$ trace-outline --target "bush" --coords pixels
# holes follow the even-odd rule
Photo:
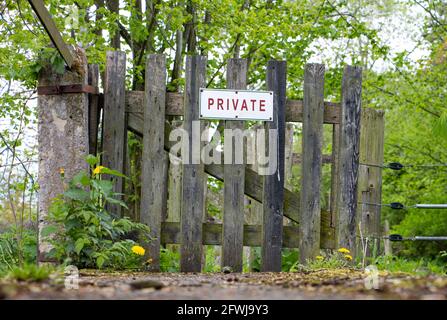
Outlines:
[[[144,254],[144,248],[137,246],[136,240],[146,243],[150,240],[148,236],[149,229],[146,225],[133,222],[126,218],[113,217],[104,207],[109,203],[124,207],[127,207],[123,202],[117,199],[118,193],[113,192],[113,181],[101,179],[102,174],[106,174],[114,178],[119,177],[126,178],[121,173],[101,166],[96,166],[98,159],[88,155],[87,160],[90,166],[91,174],[83,171],[74,176],[69,183],[66,191],[54,200],[49,211],[48,217],[50,224],[42,230],[42,236],[47,238],[53,247],[49,253],[49,257],[65,263],[73,264],[80,268],[101,268],[105,267],[117,269],[141,267]]]
[[[393,232],[409,237],[410,236],[447,236],[447,213],[443,210],[432,210],[428,212],[416,210],[408,213],[400,224],[393,228]],[[447,241],[405,241],[394,245],[394,246],[399,255],[414,258],[426,257],[432,259],[438,256],[439,252],[447,250]]]

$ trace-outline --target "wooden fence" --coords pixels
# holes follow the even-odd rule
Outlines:
[[[103,95],[91,95],[89,102],[89,126],[90,152],[95,152],[98,145],[102,145],[102,165],[121,171],[125,169],[127,129],[142,137],[143,146],[142,159],[140,221],[150,225],[153,240],[147,246],[148,258],[152,259],[151,269],[157,271],[160,267],[160,244],[180,244],[180,269],[185,272],[201,272],[204,245],[222,245],[222,266],[229,266],[235,271],[242,271],[243,246],[262,246],[261,271],[281,271],[281,248],[299,248],[301,262],[319,255],[319,250],[346,247],[354,252],[359,236],[359,225],[364,236],[376,239],[380,236],[380,207],[357,206],[358,202],[380,202],[381,170],[373,167],[359,167],[359,161],[381,164],[383,160],[383,112],[361,108],[361,71],[359,67],[346,66],[343,75],[341,103],[324,102],[324,64],[307,64],[304,73],[304,101],[286,99],[286,62],[272,60],[267,64],[266,88],[274,92],[274,120],[264,123],[265,129],[278,129],[278,165],[275,174],[261,176],[249,165],[181,164],[182,192],[178,201],[181,212],[179,221],[166,221],[169,173],[177,169],[169,162],[168,151],[172,143],[168,139],[173,117],[182,121],[182,126],[193,140],[192,122],[199,119],[199,88],[206,86],[206,57],[189,55],[186,60],[184,93],[166,92],[166,58],[162,55],[149,55],[147,60],[144,91],[125,91],[126,55],[121,52],[108,52]],[[293,130],[286,130],[287,122],[302,122],[302,153],[286,157],[294,164],[301,164],[301,192],[297,193],[285,188],[285,149]],[[224,182],[223,223],[204,222],[206,181],[208,175]],[[247,61],[243,59],[229,59],[227,67],[227,89],[247,89]],[[329,210],[322,210],[320,203],[322,184],[322,167],[325,163],[331,165],[331,186]],[[244,224],[245,197],[262,204],[262,223]],[[324,124],[332,126],[332,154],[326,155],[322,153]],[[89,65],[89,83],[96,86],[98,78],[97,66]],[[224,121],[225,129],[244,128],[243,121]],[[100,108],[103,108],[102,143],[97,142]],[[122,193],[124,181],[120,179],[114,190]],[[283,225],[284,216],[295,222]],[[120,215],[118,207],[108,207]],[[201,127],[206,127],[207,121],[201,120]],[[193,155],[190,147],[189,158]]]

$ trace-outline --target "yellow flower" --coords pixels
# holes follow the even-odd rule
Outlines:
[[[317,257],[316,255],[316,260],[320,260],[320,261],[324,259],[324,257],[320,255],[318,255]]]
[[[347,254],[344,255],[344,256],[346,260],[352,261],[352,259],[353,259],[351,255]]]
[[[60,175],[64,175],[65,171],[63,167],[62,167],[58,169],[60,170],[59,171]]]
[[[93,175],[95,175],[100,174],[103,168],[106,168],[102,166],[97,166],[93,171]]]
[[[136,245],[131,248],[132,252],[138,255],[139,255],[143,256],[145,253],[145,249],[143,247]]]
[[[338,252],[339,252],[343,254],[349,254],[350,252],[351,251],[346,248],[342,248],[344,247],[340,248],[339,247]]]

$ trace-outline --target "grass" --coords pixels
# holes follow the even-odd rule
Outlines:
[[[432,274],[442,275],[446,275],[447,271],[446,265],[438,261],[434,260],[427,260],[423,258],[416,260],[412,260],[400,257],[394,256],[379,256],[375,261],[375,265],[381,270],[387,271],[393,273],[407,273],[413,275],[417,275],[424,276]]]
[[[13,279],[19,281],[40,282],[49,279],[51,274],[55,272],[55,268],[49,265],[45,265],[39,266],[36,264],[26,264],[22,267],[14,266],[11,271],[7,275],[8,278]]]

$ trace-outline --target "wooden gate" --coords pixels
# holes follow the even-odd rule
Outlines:
[[[97,146],[98,112],[103,107],[102,159],[103,165],[124,172],[127,129],[140,136],[143,140],[140,220],[150,226],[153,240],[147,247],[148,256],[152,259],[151,270],[158,271],[160,267],[160,244],[179,244],[181,256],[180,267],[183,272],[201,272],[204,245],[222,245],[222,266],[229,266],[235,271],[242,271],[243,246],[262,247],[261,271],[281,271],[281,248],[299,248],[302,263],[318,255],[321,248],[333,249],[344,246],[354,251],[358,235],[357,193],[361,194],[363,199],[380,198],[381,172],[373,168],[360,170],[360,180],[364,186],[358,189],[359,171],[359,156],[364,161],[383,161],[383,113],[373,110],[361,111],[361,67],[346,66],[343,75],[341,103],[324,102],[324,64],[306,64],[304,76],[304,101],[287,99],[286,62],[271,60],[267,65],[266,88],[274,92],[274,120],[263,124],[265,129],[278,129],[278,167],[272,175],[259,175],[253,166],[214,164],[181,164],[177,167],[169,161],[168,151],[172,143],[168,139],[173,121],[167,121],[175,116],[192,139],[192,122],[199,120],[199,88],[206,86],[206,56],[190,56],[186,57],[185,88],[183,93],[166,91],[166,58],[162,55],[149,55],[147,60],[144,91],[125,91],[125,54],[121,52],[108,52],[103,97],[90,100],[90,146]],[[223,223],[205,223],[205,189],[208,175],[224,182]],[[182,171],[181,199],[176,199],[181,209],[180,221],[166,221],[168,185],[170,170]],[[247,61],[243,59],[229,59],[227,67],[227,89],[247,89]],[[373,234],[378,237],[379,228],[374,227],[380,219],[380,210],[360,206],[364,235]],[[323,211],[320,205],[322,170],[323,163],[331,166],[330,210]],[[301,165],[301,193],[296,193],[285,187],[285,171],[290,169],[292,163]],[[293,134],[289,122],[302,122],[302,154],[292,154],[289,146],[286,151],[286,143]],[[245,195],[254,203],[263,205],[261,221],[255,224],[244,224]],[[323,138],[323,125],[333,126],[332,153],[327,155],[322,154]],[[227,129],[244,128],[244,121],[223,121],[219,124]],[[96,85],[97,72],[90,72],[90,84]],[[123,180],[116,185],[116,192],[123,192]],[[367,125],[360,136],[361,117]],[[375,152],[370,152],[371,140],[376,147]],[[201,120],[201,128],[206,127],[207,121]],[[284,217],[293,222],[284,225]],[[88,70],[97,70],[96,66],[90,65]],[[193,156],[190,146],[188,157]],[[365,146],[360,154],[360,145]],[[288,167],[284,163],[290,160]]]

